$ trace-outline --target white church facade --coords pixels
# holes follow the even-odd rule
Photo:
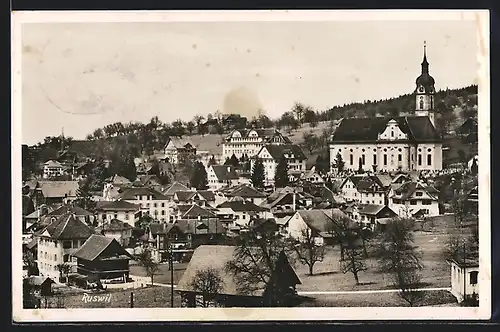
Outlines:
[[[337,155],[341,154],[345,170],[357,170],[361,167],[364,171],[389,171],[442,170],[442,139],[435,126],[434,94],[435,94],[434,79],[429,73],[429,66],[424,45],[424,55],[421,74],[416,80],[416,88],[414,93],[416,102],[416,108],[413,116],[387,117],[355,118],[343,119],[333,135],[330,145],[330,164],[333,172]]]

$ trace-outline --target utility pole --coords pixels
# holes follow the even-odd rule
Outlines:
[[[464,237],[463,239],[463,260],[464,268],[463,266],[464,276],[464,302],[466,298],[466,241]]]
[[[173,309],[174,305],[174,275],[173,252],[173,248],[171,243],[169,243],[169,262],[171,278],[170,286],[171,290],[171,306]]]

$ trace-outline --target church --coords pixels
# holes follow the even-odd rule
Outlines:
[[[357,170],[361,167],[364,171],[401,171],[442,170],[442,139],[435,126],[435,87],[435,80],[429,73],[429,65],[426,54],[426,47],[424,42],[424,54],[421,66],[421,74],[416,80],[416,88],[414,92],[416,107],[412,116],[386,117],[348,118],[342,120],[332,137],[330,144],[330,164],[333,172],[337,153],[342,156],[345,170]]]

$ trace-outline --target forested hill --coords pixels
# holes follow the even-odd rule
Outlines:
[[[215,151],[223,150],[220,145],[222,137],[232,129],[255,127],[263,128],[268,127],[274,127],[287,132],[295,143],[302,143],[302,131],[311,132],[319,138],[322,145],[333,127],[329,125],[330,121],[352,117],[383,116],[410,115],[415,108],[415,98],[411,93],[394,98],[374,101],[369,100],[333,107],[327,110],[315,110],[308,106],[297,102],[290,111],[286,111],[279,119],[271,119],[264,115],[256,119],[246,119],[235,115],[230,117],[230,121],[216,112],[205,116],[197,116],[189,121],[177,120],[171,123],[162,123],[157,116],[148,123],[124,123],[118,122],[95,129],[93,133],[89,133],[87,139],[76,141],[67,136],[64,140],[64,147],[74,151],[82,156],[110,158],[112,154],[125,153],[137,156],[143,153],[148,154],[155,150],[162,150],[169,137],[176,136],[189,137],[194,141],[203,142],[202,150]],[[462,88],[442,90],[436,93],[436,110],[438,114],[436,124],[439,130],[444,133],[452,131],[459,126],[468,118],[477,116],[477,84]],[[55,158],[61,147],[61,140],[60,136],[48,137],[36,146],[36,159],[40,162]]]

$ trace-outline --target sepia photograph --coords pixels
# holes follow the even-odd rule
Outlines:
[[[489,64],[489,11],[326,11],[13,12],[12,17],[12,217],[12,243],[13,319],[17,322],[58,321],[193,321],[385,319],[489,319],[491,310]]]

